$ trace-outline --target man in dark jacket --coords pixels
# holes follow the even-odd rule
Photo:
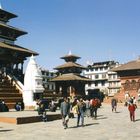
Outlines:
[[[61,109],[62,120],[64,128],[65,130],[68,126],[69,117],[70,111],[70,104],[68,99],[66,98],[64,98],[64,100],[61,104],[60,110]]]
[[[111,103],[112,108],[112,112],[115,111],[116,113],[117,105],[117,99],[116,98],[112,98]]]

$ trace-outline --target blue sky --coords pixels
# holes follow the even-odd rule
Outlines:
[[[125,63],[132,60],[137,58],[140,54],[140,0],[0,0],[2,4],[2,8],[10,12],[17,14],[18,18],[13,19],[8,23],[14,26],[24,30],[28,32],[28,34],[20,37],[15,43],[38,52],[40,55],[36,57],[36,60],[39,65],[47,69],[51,70],[55,67],[64,63],[65,62],[59,58],[62,56],[67,55],[70,49],[73,54],[80,56],[82,58],[77,62],[85,66],[87,61],[94,62],[100,61],[113,60],[117,61],[121,63]]]

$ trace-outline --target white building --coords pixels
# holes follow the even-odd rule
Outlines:
[[[54,82],[50,82],[50,79],[54,78],[56,75],[57,74],[53,71],[50,71],[46,69],[40,67],[41,73],[42,73],[43,83],[43,87],[45,88],[45,92],[51,92],[51,93],[55,91],[55,83]]]
[[[85,89],[87,94],[88,89],[98,89],[104,93],[106,95],[111,96],[109,95],[114,95],[119,89],[119,83],[120,81],[117,76],[117,73],[109,71],[112,69],[112,68],[118,66],[118,62],[112,61],[106,61],[102,62],[98,62],[91,64],[93,65],[88,65],[86,70],[83,71],[83,75],[93,80],[92,81],[92,82],[88,84],[86,84]],[[115,86],[116,84],[116,88]]]
[[[118,91],[119,93],[120,87],[121,89],[121,84],[120,79],[117,74],[117,73],[112,71],[108,71],[108,84],[109,82],[108,91],[108,95],[110,96],[114,96]]]

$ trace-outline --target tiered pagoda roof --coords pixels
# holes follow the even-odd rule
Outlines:
[[[4,10],[0,8],[0,21],[7,22],[10,20],[8,19],[16,18],[18,16],[14,14]]]
[[[62,57],[60,58],[63,59],[67,62],[71,62],[69,61],[73,62],[76,62],[78,58],[79,60],[81,57],[71,54],[71,51],[69,54]]]
[[[63,74],[58,76],[52,79],[54,80],[51,81],[89,81],[89,78],[87,78],[78,74],[70,73],[66,74]]]
[[[77,59],[80,59],[80,57],[75,55],[69,54],[67,56],[66,54],[63,58],[62,56],[61,59],[64,59],[66,63],[55,68],[54,69],[58,70],[60,74],[61,75],[57,76],[50,81],[77,81],[75,80],[84,81],[89,81],[89,78],[87,78],[83,76],[80,75],[80,73],[81,73],[83,69],[87,69],[85,67],[77,63],[76,64]]]
[[[5,49],[15,51],[22,53],[25,53],[23,54],[27,56],[27,57],[31,55],[32,54],[36,54],[37,55],[39,54],[35,52],[26,48],[21,47],[17,45],[12,45],[7,43],[1,42],[0,43],[0,48],[3,49],[1,48]]]
[[[4,23],[0,22],[0,26],[1,32],[0,37],[5,38],[12,40],[14,40],[15,41],[18,36],[19,38],[19,36],[27,34],[27,32],[26,32],[14,27]]]
[[[69,62],[66,63],[55,68],[54,69],[58,70],[62,69],[76,67],[74,68],[78,67],[77,68],[85,69],[85,67],[77,63]]]
[[[27,34],[28,33],[24,31],[9,25],[7,23],[10,19],[15,18],[18,16],[16,15],[11,13],[4,10],[0,8],[0,46],[1,56],[3,55],[11,57],[11,58],[15,56],[12,55],[16,52],[16,54],[18,54],[19,58],[21,54],[23,56],[21,56],[23,60],[27,59],[24,57],[28,57],[32,55],[37,55],[39,54],[33,51],[22,47],[17,45],[15,45],[14,40],[15,42],[17,38],[23,35]],[[10,55],[9,53],[10,51]]]

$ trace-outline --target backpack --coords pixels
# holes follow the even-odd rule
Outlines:
[[[98,100],[94,99],[92,101],[92,105],[93,107],[97,107],[98,103]]]

